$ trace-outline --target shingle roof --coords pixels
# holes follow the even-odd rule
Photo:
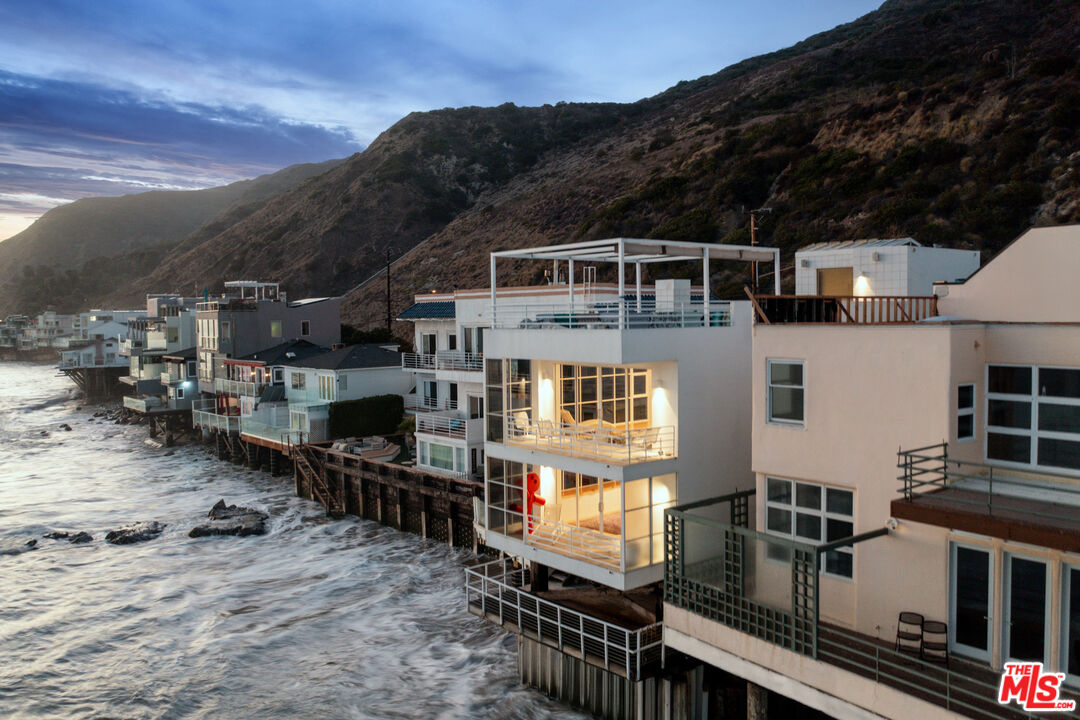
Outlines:
[[[234,362],[259,362],[266,366],[277,365],[292,365],[297,361],[327,352],[328,348],[315,345],[307,340],[292,340],[248,355],[233,359]],[[290,353],[294,357],[287,357]]]
[[[456,318],[455,301],[429,301],[415,303],[398,316],[398,320],[433,319],[452,319]]]
[[[914,238],[907,238],[890,238],[882,239],[876,238],[839,241],[831,241],[815,243],[798,249],[798,252],[846,249],[860,247],[907,246],[921,246]]]
[[[302,361],[291,361],[292,366],[304,368],[338,370],[349,369],[389,367],[399,367],[401,363],[399,352],[387,350],[378,344],[358,344],[320,354]]]

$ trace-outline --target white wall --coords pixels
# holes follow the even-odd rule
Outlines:
[[[868,294],[879,296],[927,296],[933,294],[933,283],[940,281],[953,281],[967,277],[979,268],[979,252],[918,246],[858,246],[846,248],[802,251],[796,253],[796,295],[818,295],[817,271],[821,269],[851,267],[853,284],[860,275],[864,275],[870,288]],[[803,267],[803,261],[808,263],[809,267]]]

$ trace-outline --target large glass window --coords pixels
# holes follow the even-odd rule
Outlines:
[[[766,481],[766,528],[768,532],[811,543],[825,543],[854,536],[853,515],[853,491],[821,485],[769,477]],[[853,548],[845,547],[825,553],[822,570],[828,574],[848,578],[853,577]]]
[[[987,373],[986,457],[990,459],[1051,469],[1080,470],[1080,369],[1025,366],[989,365]]]
[[[767,394],[767,418],[769,422],[775,423],[801,425],[804,423],[804,365],[803,361],[785,360],[767,360],[768,385]]]
[[[503,434],[504,405],[503,398],[503,361],[499,359],[487,359],[485,363],[485,378],[487,398],[486,419],[487,432],[486,439],[492,442],[503,442]]]
[[[650,383],[649,369],[643,368],[562,364],[560,368],[560,403],[559,422],[564,425],[603,425],[612,429],[625,429],[629,427],[647,427],[650,421],[648,396]]]

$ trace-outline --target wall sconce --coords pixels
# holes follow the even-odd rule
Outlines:
[[[872,260],[875,262],[880,262],[881,260],[881,256],[879,252],[873,252],[871,256]]]
[[[801,268],[809,268],[810,266],[810,262],[809,260],[804,258],[805,259],[800,259],[799,263]]]

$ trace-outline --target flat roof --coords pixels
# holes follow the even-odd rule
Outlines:
[[[736,260],[766,262],[774,261],[779,251],[772,247],[667,241],[655,239],[612,238],[601,240],[492,252],[492,258],[508,258],[550,260],[570,260],[592,262],[618,262],[621,258],[624,263],[646,263],[702,260],[706,253],[710,259]]]

